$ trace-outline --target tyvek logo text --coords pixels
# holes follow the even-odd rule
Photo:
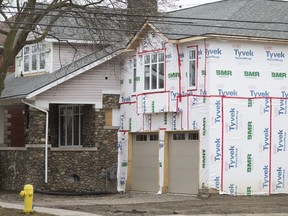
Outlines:
[[[286,151],[286,132],[283,132],[285,131],[281,129],[277,131],[279,132],[277,133],[278,137],[277,151],[276,151],[277,153],[281,152]]]
[[[280,102],[280,107],[279,108],[278,115],[282,115],[287,114],[287,100],[285,99],[281,99]]]
[[[250,96],[253,97],[269,97],[269,92],[267,91],[257,92],[259,91],[250,90]]]
[[[266,51],[266,56],[268,61],[280,61],[282,62],[285,58],[285,53],[281,52],[283,51],[279,52],[276,52]]]
[[[265,128],[263,132],[264,132],[264,138],[263,151],[268,150],[270,145],[270,133],[269,128]]]
[[[254,52],[251,50],[244,50],[234,49],[234,51],[235,59],[250,60],[252,60],[252,57],[254,57]]]
[[[229,164],[229,169],[236,168],[237,168],[238,160],[238,150],[239,149],[235,148],[235,146],[230,146],[229,151],[229,157],[230,155]]]
[[[220,176],[217,176],[214,178],[215,188],[219,190],[220,188]]]
[[[229,187],[229,194],[232,195],[237,195],[237,186],[234,184],[230,184]]]
[[[220,138],[216,138],[215,143],[214,141],[215,147],[215,152],[214,161],[220,161],[221,159],[221,140]]]
[[[265,188],[269,186],[269,169],[268,165],[264,165],[263,170],[263,182],[262,187]]]
[[[285,184],[284,185],[285,181],[285,168],[284,170],[282,166],[280,167],[278,167],[277,171],[276,169],[277,175],[277,177],[276,190],[284,188]]]
[[[221,96],[232,96],[233,97],[238,96],[238,91],[234,90],[228,90],[218,89],[218,94]]]
[[[206,49],[206,57],[209,58],[214,58],[218,59],[220,58],[222,54],[222,50],[219,48],[215,48],[217,49]],[[203,50],[201,49],[199,49],[198,54],[200,58],[201,58],[201,57],[203,54]]]
[[[215,120],[215,124],[218,123],[222,122],[221,121],[221,101],[220,100],[216,100],[215,104],[216,112]]]
[[[236,130],[238,130],[238,110],[237,112],[236,108],[231,108],[229,112],[230,116],[230,120],[229,131]]]
[[[269,99],[265,99],[264,109],[264,113],[269,113],[270,111],[270,100]]]

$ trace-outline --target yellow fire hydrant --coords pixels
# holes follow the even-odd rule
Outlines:
[[[24,191],[23,189],[20,193],[20,196],[24,198],[24,207],[23,212],[25,213],[29,213],[33,212],[33,195],[34,191],[33,186],[34,185],[28,184],[24,186]]]

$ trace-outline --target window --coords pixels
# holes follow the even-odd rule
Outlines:
[[[136,59],[133,59],[133,92],[136,92],[136,87],[137,77],[137,73],[135,72],[137,72],[136,68],[137,70],[137,63]]]
[[[189,87],[195,87],[196,85],[196,49],[193,49],[189,50],[189,55],[188,53],[189,59],[189,72],[188,76],[189,82]]]
[[[198,132],[191,132],[193,133],[189,133],[188,136],[188,140],[199,140],[199,136]]]
[[[68,106],[60,106],[59,109],[59,146],[81,146],[82,139],[83,123],[83,106],[75,105],[70,105]]]
[[[159,138],[158,134],[151,134],[150,137],[150,141],[158,141],[159,139]]]
[[[147,135],[141,134],[140,135],[136,135],[136,141],[147,141]]]
[[[164,53],[153,53],[144,56],[144,90],[152,90],[163,89],[164,87]]]
[[[26,73],[30,72],[43,71],[45,68],[45,45],[41,43],[39,44],[34,44],[25,46],[23,50],[24,64],[24,68],[23,72]]]
[[[185,134],[183,133],[179,133],[177,134],[173,134],[173,140],[185,140]]]

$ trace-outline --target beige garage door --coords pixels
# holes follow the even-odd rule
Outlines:
[[[158,184],[158,179],[159,149],[158,134],[152,133],[154,134],[138,134],[134,135],[133,139],[132,156],[132,180],[131,189],[138,191],[146,191],[157,192],[159,183]]]
[[[169,136],[169,150],[168,148],[169,156],[169,166],[168,191],[173,193],[177,193],[198,194],[199,182],[199,137],[198,132],[186,132],[184,133],[181,132],[177,133],[171,133]]]

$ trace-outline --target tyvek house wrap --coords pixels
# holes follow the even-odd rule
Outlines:
[[[125,190],[125,182],[127,178],[127,171],[125,165],[127,165],[127,146],[128,142],[127,135],[129,131],[138,132],[159,130],[159,165],[165,163],[164,159],[163,142],[165,131],[200,130],[199,167],[200,171],[199,182],[199,188],[215,188],[222,194],[241,195],[287,193],[287,153],[286,149],[287,123],[287,76],[288,64],[286,56],[288,52],[288,46],[266,43],[208,40],[183,44],[178,47],[179,53],[176,45],[159,43],[159,48],[165,50],[166,62],[166,90],[160,93],[143,94],[143,79],[142,75],[143,66],[141,60],[144,48],[140,46],[135,55],[128,59],[127,68],[124,73],[121,94],[132,100],[128,103],[123,101],[121,108],[122,124],[119,134],[119,146],[125,147],[119,150],[118,185],[119,192]],[[196,47],[198,51],[197,88],[189,92],[185,79],[187,75],[188,61],[187,54],[190,48]],[[137,84],[137,92],[131,92],[129,61],[136,56],[138,63],[137,74],[140,78]],[[162,192],[164,170],[160,166],[159,192]],[[169,74],[179,72],[182,78],[180,86],[178,78]],[[177,97],[181,90],[182,98]],[[202,75],[204,70],[208,76]],[[145,47],[149,50],[154,50],[150,47]],[[179,60],[182,66],[178,66]]]

